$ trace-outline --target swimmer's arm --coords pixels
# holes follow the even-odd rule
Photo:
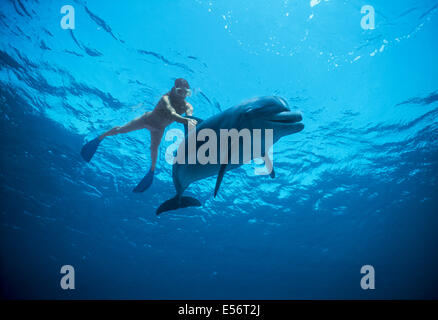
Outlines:
[[[166,96],[162,98],[165,103],[165,106],[166,108],[170,113],[172,120],[173,120],[179,123],[186,124],[187,124],[190,119],[183,117],[177,113],[173,107],[171,106],[170,102]]]
[[[188,116],[192,116],[193,114],[193,107],[190,103],[186,102],[187,107],[186,111],[186,115]]]

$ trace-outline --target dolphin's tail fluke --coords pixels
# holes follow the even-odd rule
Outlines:
[[[178,195],[173,198],[166,201],[160,205],[156,212],[157,216],[163,212],[174,210],[181,208],[192,207],[200,207],[201,205],[200,201],[194,198],[190,197],[182,196]]]

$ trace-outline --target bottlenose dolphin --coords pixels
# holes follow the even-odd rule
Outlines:
[[[243,129],[249,129],[252,141],[254,129],[272,129],[272,137],[273,143],[277,142],[280,138],[303,130],[304,126],[301,122],[302,116],[300,112],[293,112],[289,109],[285,100],[279,97],[273,96],[266,96],[252,99],[230,108],[205,120],[192,117],[199,121],[196,129],[189,132],[186,127],[186,134],[175,155],[184,151],[185,160],[189,159],[186,150],[190,150],[188,144],[190,140],[189,135],[198,133],[203,129],[211,129],[219,138],[221,129],[236,129],[239,131]],[[173,182],[177,193],[175,197],[166,201],[160,205],[156,212],[157,215],[166,211],[193,206],[201,206],[201,204],[197,199],[181,195],[192,182],[218,174],[214,194],[215,197],[218,190],[225,172],[237,168],[243,164],[242,157],[243,144],[243,139],[239,139],[240,148],[239,163],[223,163],[219,160],[225,156],[230,157],[230,152],[227,153],[221,152],[220,140],[217,139],[216,143],[218,160],[216,164],[210,163],[202,164],[198,162],[191,164],[186,160],[184,164],[176,162],[173,164],[172,173]],[[264,160],[266,165],[270,164],[272,169],[270,175],[273,179],[275,175],[267,153],[270,150],[265,150],[265,137],[262,133],[261,138],[261,152],[260,157]],[[196,141],[196,153],[202,145],[208,141]],[[253,159],[253,154],[251,153],[249,158]]]

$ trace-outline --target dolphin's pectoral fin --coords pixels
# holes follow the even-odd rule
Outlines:
[[[218,191],[220,186],[223,179],[223,177],[226,171],[227,165],[229,163],[231,163],[231,145],[229,144],[228,152],[227,153],[228,157],[228,161],[226,163],[222,163],[220,166],[216,183],[214,193],[214,197],[216,197]]]
[[[185,118],[188,118],[196,120],[198,124],[202,123],[203,119],[197,118],[199,117],[190,116],[186,115]],[[189,134],[188,133],[188,128],[187,124],[184,124],[184,127],[185,135]]]
[[[218,175],[215,187],[214,193],[214,197],[216,196],[222,181],[224,175],[226,170],[227,164],[221,164]]]
[[[273,164],[270,158],[269,159],[269,155],[266,154],[264,157],[265,166],[266,168],[269,172],[269,174],[272,179],[275,178],[275,172],[273,166]]]
[[[272,179],[275,178],[275,172],[273,167],[270,173],[270,176]]]
[[[156,215],[158,215],[164,212],[181,208],[192,207],[200,207],[201,205],[200,201],[194,198],[185,196],[181,196],[177,195],[177,196],[162,203],[156,211]]]

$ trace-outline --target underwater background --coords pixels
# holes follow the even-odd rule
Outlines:
[[[3,298],[114,299],[372,299],[438,298],[438,180],[438,69],[437,59],[438,0],[362,1],[311,0],[169,1],[108,1],[0,0],[0,113],[1,164],[0,179],[1,289]],[[192,184],[186,192],[201,200],[203,207],[182,209],[155,216],[156,207],[175,194],[170,165],[163,159],[169,142],[162,140],[156,178],[150,190],[140,195],[131,191],[149,169],[149,132],[142,130],[105,139],[91,163],[84,163],[79,152],[84,142],[151,109],[179,76],[188,80],[195,94],[188,98],[197,117],[206,118],[250,98],[267,95],[282,96],[293,110],[302,110],[304,131],[281,139],[274,147],[275,179],[252,174],[254,163],[225,174],[219,194],[213,199],[215,176]],[[75,267],[75,290],[60,289],[60,269],[64,264]],[[372,265],[375,270],[375,290],[361,290],[361,266]],[[372,5],[375,10],[375,29],[361,29],[361,6]],[[74,6],[75,29],[61,29],[62,5]],[[168,128],[182,128],[177,123]]]

